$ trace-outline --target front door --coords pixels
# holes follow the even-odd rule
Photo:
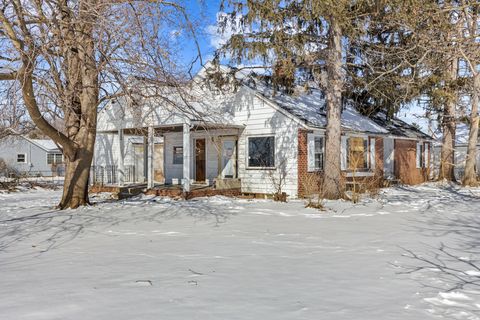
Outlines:
[[[206,162],[205,139],[196,139],[195,142],[195,180],[198,182],[204,182],[206,178]]]

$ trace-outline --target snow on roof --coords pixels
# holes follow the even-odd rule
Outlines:
[[[283,109],[302,120],[308,125],[313,127],[324,128],[327,124],[325,109],[326,102],[325,97],[322,91],[318,89],[313,89],[305,90],[299,87],[292,96],[279,92],[273,93],[273,89],[263,81],[250,79],[250,81],[244,81],[245,84],[269,100],[273,102]],[[342,129],[347,131],[362,132],[381,134],[389,134],[412,138],[416,137],[429,138],[429,137],[414,127],[409,125],[398,119],[393,119],[389,124],[360,114],[352,105],[345,105],[341,118]]]
[[[342,127],[344,127],[354,131],[370,132],[375,133],[380,133],[385,134],[392,133],[387,129],[382,125],[384,124],[379,124],[374,121],[369,117],[361,115],[355,108],[351,106],[347,106],[342,113]]]
[[[326,127],[326,117],[324,109],[325,100],[321,91],[319,90],[313,90],[309,92],[304,91],[289,95],[278,92],[274,94],[272,88],[260,82],[258,83],[247,82],[248,86],[267,99],[273,102],[280,107],[288,112],[304,121],[309,125],[316,127]]]
[[[392,135],[401,137],[418,139],[433,140],[433,138],[426,134],[416,127],[412,125],[407,123],[404,121],[397,118],[387,118],[386,113],[380,112],[375,115],[369,117],[378,124],[383,126]]]
[[[57,145],[52,141],[54,140],[46,139],[27,139],[30,141],[43,149],[47,151],[58,151],[59,149]]]

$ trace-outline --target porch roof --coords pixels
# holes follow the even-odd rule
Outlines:
[[[242,125],[215,123],[195,120],[194,120],[190,122],[192,131],[212,129],[242,129],[246,126]],[[161,124],[151,125],[154,129],[156,134],[168,132],[182,132],[184,124],[183,122],[179,123],[165,124]],[[132,127],[122,128],[124,134],[129,135],[143,136],[147,136],[148,132],[148,126],[144,126],[142,127]],[[97,130],[98,133],[117,133],[119,129],[115,129],[111,129],[103,130]]]

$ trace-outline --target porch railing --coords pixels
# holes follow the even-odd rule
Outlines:
[[[90,173],[90,183],[93,185],[101,185],[118,184],[118,165],[107,165],[105,166],[92,166]],[[124,183],[133,183],[138,182],[136,169],[134,165],[128,165],[124,167]]]

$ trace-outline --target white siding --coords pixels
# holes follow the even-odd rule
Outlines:
[[[275,191],[273,180],[277,181],[284,176],[285,180],[282,188],[289,196],[296,197],[298,188],[298,167],[297,163],[298,147],[298,134],[299,124],[261,99],[257,97],[248,89],[242,89],[238,96],[235,106],[235,123],[245,125],[245,129],[241,132],[238,143],[238,166],[239,178],[241,179],[243,192],[266,193],[271,193]],[[247,168],[248,161],[247,148],[247,140],[249,136],[256,136],[258,135],[262,136],[271,135],[275,136],[275,162],[276,168],[272,170],[264,169],[255,169]]]
[[[191,136],[191,147],[192,161],[190,169],[191,175],[190,179],[194,179],[195,175],[195,155],[194,150],[195,146],[194,139],[205,139],[206,143],[206,178],[212,182],[219,175],[219,155],[220,149],[218,141],[218,136],[228,136],[237,135],[237,130],[211,130],[205,131],[192,131]],[[183,179],[183,165],[179,164],[173,164],[173,146],[183,146],[183,133],[181,132],[164,133],[164,144],[165,148],[164,155],[165,161],[164,168],[166,183],[171,183],[173,178]]]
[[[183,123],[184,121],[184,117],[178,110],[167,104],[155,104],[149,103],[145,104],[141,107],[131,107],[122,100],[121,101],[113,104],[108,104],[104,109],[99,112],[97,128],[98,131],[116,131],[120,126],[123,128],[136,128],[145,127],[152,123],[156,125],[174,124]]]
[[[94,165],[99,166],[103,166],[116,165],[118,161],[118,154],[119,140],[117,134],[105,133],[98,133],[96,139],[94,157]],[[126,136],[124,140],[127,140]],[[127,148],[124,149],[127,150]]]
[[[164,147],[165,145],[164,153],[165,183],[172,183],[172,178],[176,178],[180,181],[183,176],[183,164],[173,164],[173,146],[183,147],[183,136],[182,132],[173,132],[171,133],[165,133],[164,138]]]
[[[8,137],[0,141],[0,158],[10,167],[22,173],[26,173],[33,175],[52,176],[52,166],[47,164],[47,151],[39,147],[28,140],[20,136],[14,136],[12,137]],[[24,154],[26,163],[17,163],[17,154]],[[60,151],[56,149],[55,153],[60,153]]]

